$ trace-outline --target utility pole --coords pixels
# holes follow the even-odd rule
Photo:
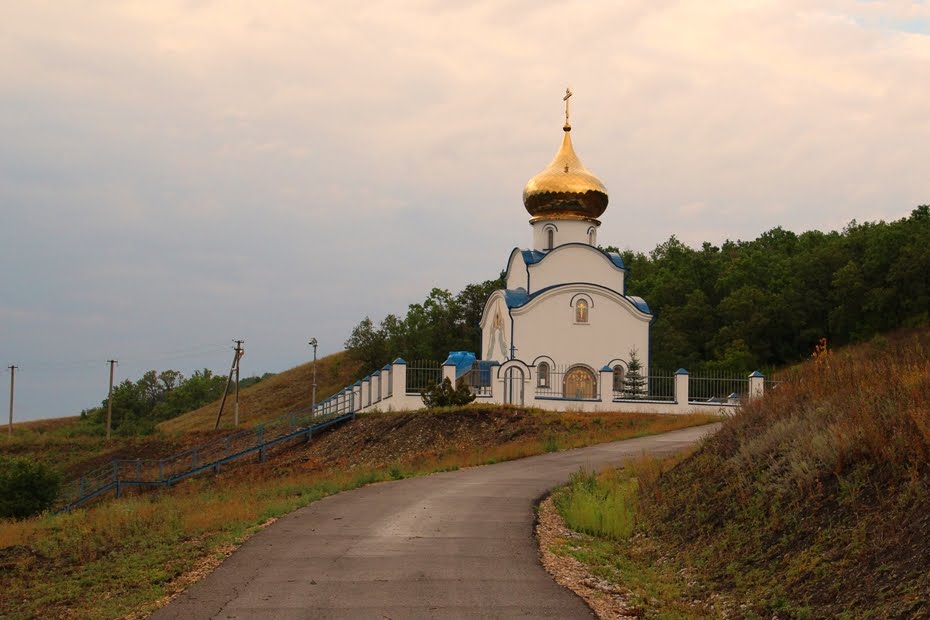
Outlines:
[[[312,337],[308,343],[313,349],[313,373],[312,394],[311,417],[315,412],[317,385],[317,352],[318,342],[316,338]]]
[[[238,429],[239,423],[239,391],[240,369],[240,362],[241,358],[244,354],[244,349],[242,349],[243,340],[233,340],[236,344],[235,378],[235,395],[234,418],[234,424]]]
[[[214,430],[219,428],[220,421],[225,405],[226,400],[234,374],[237,370],[241,348],[241,344],[245,341],[239,340],[234,340],[237,344],[234,350],[234,358],[231,365],[226,386],[223,395],[216,419]],[[238,391],[237,393],[237,402],[238,400]]]
[[[12,438],[13,426],[14,393],[15,381],[15,372],[19,367],[15,365],[9,365],[9,369],[11,373],[10,390],[9,417],[8,435]]]
[[[110,365],[108,398],[107,401],[107,415],[106,438],[109,441],[111,437],[112,411],[112,398],[114,374],[114,368],[118,361],[113,359],[107,361]]]

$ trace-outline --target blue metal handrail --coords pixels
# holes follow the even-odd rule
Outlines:
[[[285,441],[303,436],[309,441],[316,432],[354,418],[355,412],[343,410],[327,415],[315,414],[307,408],[249,428],[240,430],[197,447],[162,459],[114,459],[109,463],[63,485],[56,502],[59,510],[66,511],[84,504],[114,489],[118,498],[124,486],[169,486],[186,478],[210,470],[219,471],[221,465],[258,452],[260,460],[264,461],[268,448]]]

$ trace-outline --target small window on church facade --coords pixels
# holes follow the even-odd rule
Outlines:
[[[537,383],[538,387],[549,387],[550,381],[550,370],[548,362],[540,362],[537,366]]]
[[[546,249],[549,250],[553,249],[554,245],[554,231],[552,228],[548,228],[546,232],[547,236],[547,240]]]
[[[588,323],[588,303],[585,299],[581,299],[576,302],[575,309],[575,323]]]
[[[613,367],[613,392],[623,392],[624,372],[624,367],[618,364]]]
[[[588,230],[588,241],[589,245],[594,246],[595,244],[595,236],[594,229],[593,227]]]

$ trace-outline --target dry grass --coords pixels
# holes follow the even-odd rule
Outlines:
[[[243,425],[249,426],[278,417],[285,414],[310,407],[312,398],[313,366],[312,362],[282,372],[240,392],[240,419]],[[317,360],[317,370],[318,400],[324,399],[344,388],[353,381],[359,365],[349,359],[344,351]],[[220,401],[218,400],[198,409],[159,424],[158,430],[169,433],[186,432],[194,430],[207,430],[213,428]],[[231,403],[227,398],[226,409],[223,414],[224,426],[232,425],[232,412]]]
[[[658,477],[641,477],[636,502],[637,533],[628,541],[594,544],[577,552],[601,568],[623,566],[625,571],[612,578],[638,582],[639,601],[650,601],[651,614],[690,615],[675,600],[699,601],[692,611],[698,616],[805,618],[844,617],[930,618],[930,547],[926,546],[930,523],[930,332],[918,332],[876,341],[834,353],[822,351],[764,399],[747,405],[691,456]]]

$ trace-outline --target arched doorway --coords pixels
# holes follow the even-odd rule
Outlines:
[[[593,371],[583,366],[576,366],[569,369],[566,373],[563,382],[563,398],[578,399],[591,399],[596,398],[596,378]]]
[[[522,369],[514,366],[509,368],[505,371],[504,394],[504,400],[506,404],[521,406],[524,404],[524,373]]]

